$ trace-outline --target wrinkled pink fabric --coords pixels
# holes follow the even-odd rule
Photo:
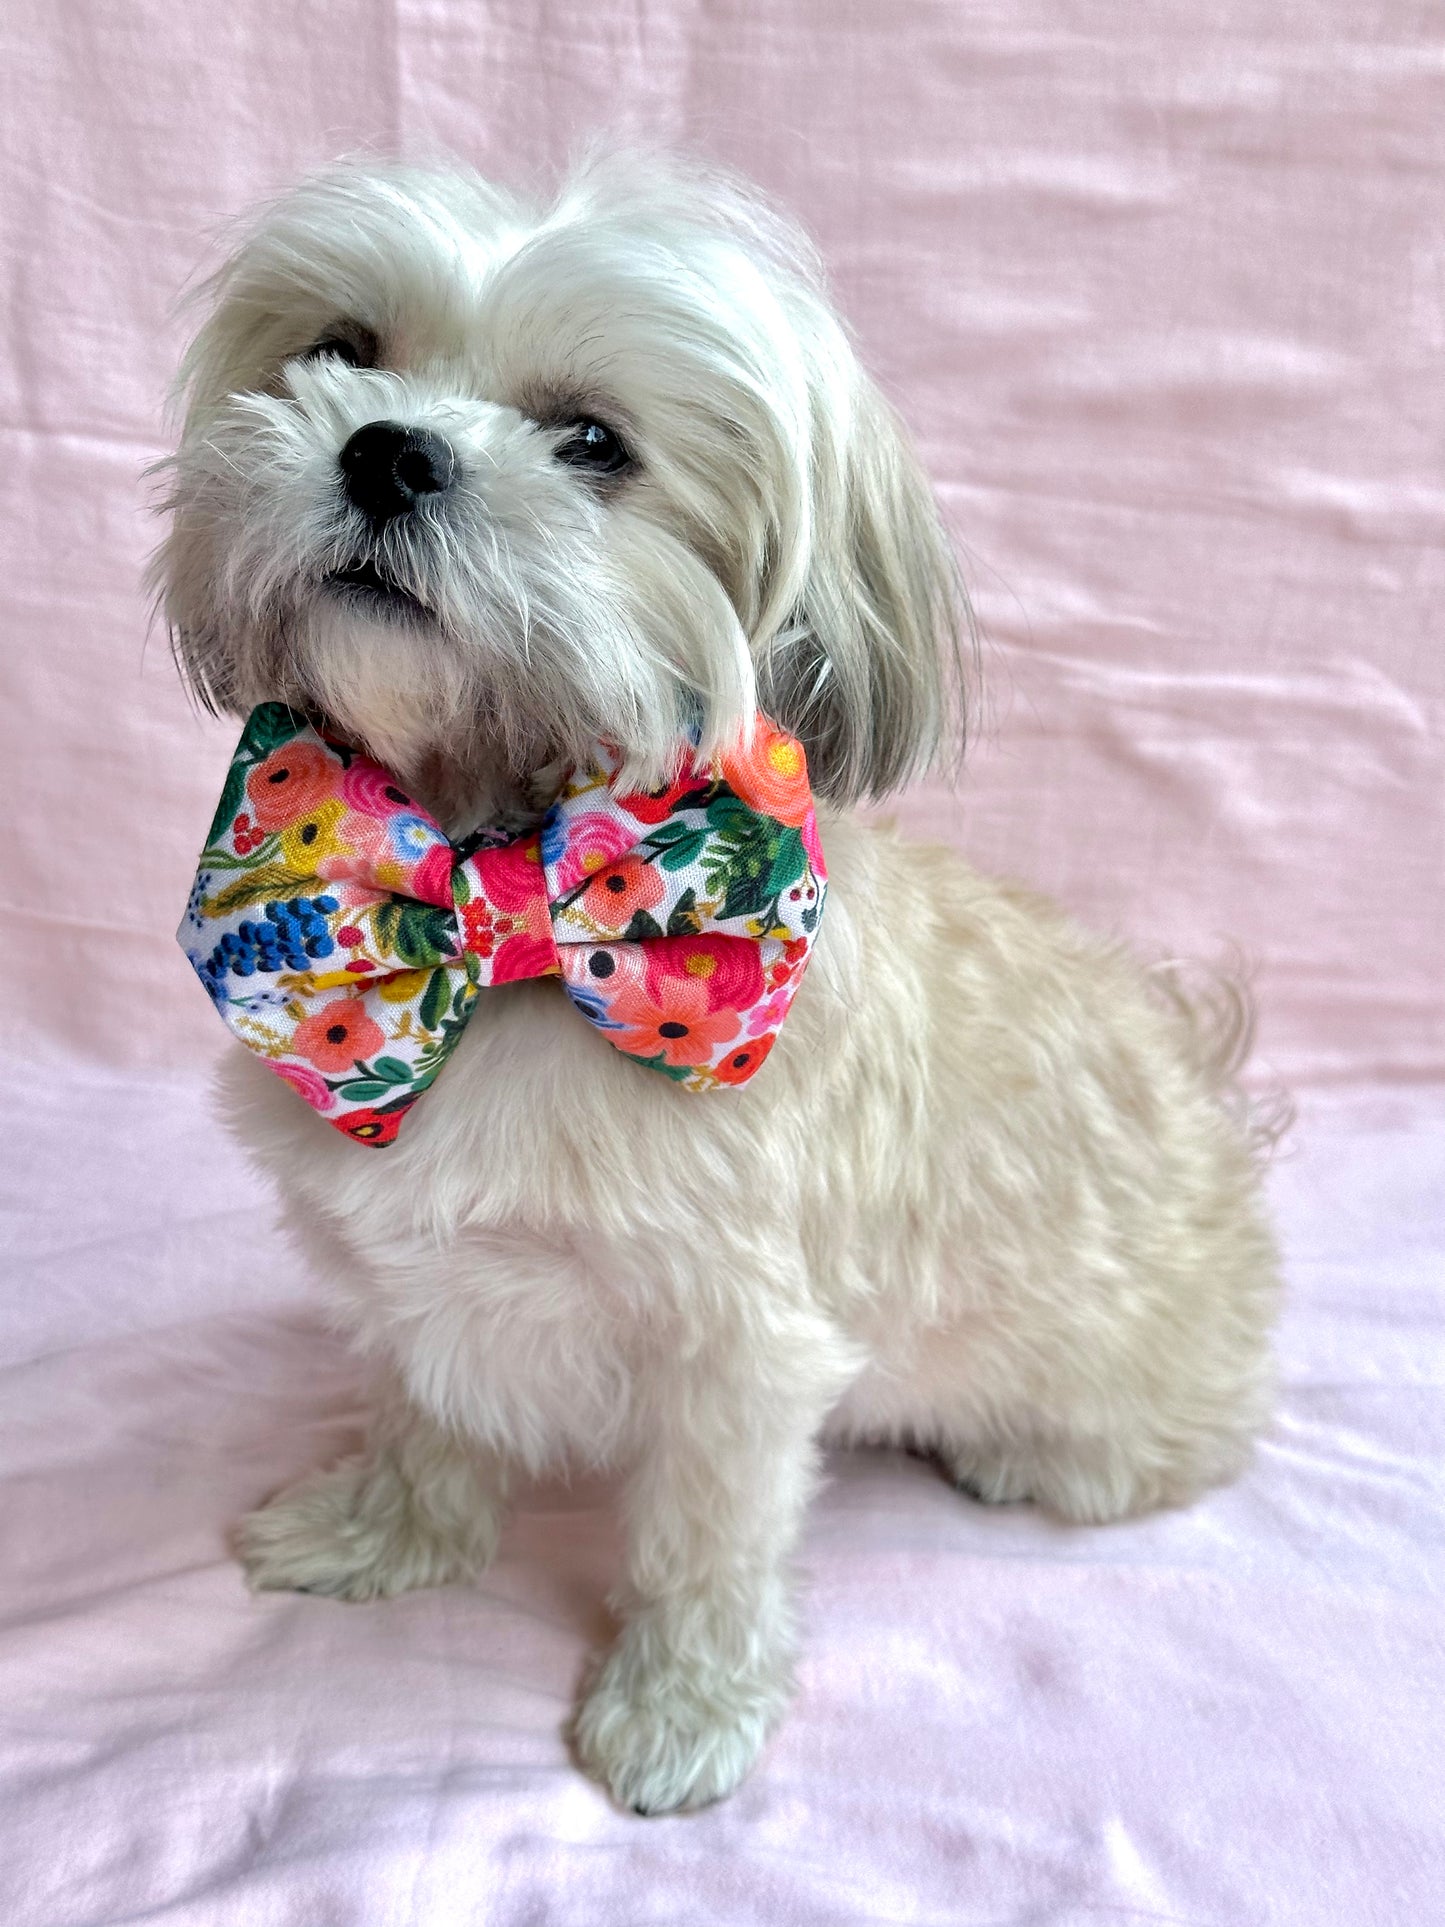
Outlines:
[[[1445,56],[1438,7],[1420,0],[925,3],[337,0],[325,7],[11,2],[2,15],[0,414],[0,951],[12,1092],[0,1188],[0,1919],[9,1927],[372,1927],[553,1924],[1186,1921],[1228,1927],[1398,1927],[1437,1918],[1445,1888],[1445,1501],[1445,768],[1445,382]],[[588,1485],[529,1494],[485,1583],[365,1608],[245,1593],[223,1538],[237,1512],[355,1437],[361,1385],[206,1096],[221,1039],[170,938],[234,730],[187,710],[138,584],[153,531],[140,472],[168,446],[159,406],[186,332],[166,306],[220,222],[339,150],[447,147],[516,181],[601,128],[694,147],[748,169],[814,229],[867,360],[913,425],[961,544],[981,623],[986,714],[961,785],[906,798],[901,815],[1155,949],[1195,953],[1233,936],[1258,963],[1262,1068],[1297,1087],[1303,1119],[1271,1182],[1289,1260],[1280,1416],[1246,1479],[1186,1512],[1092,1532],[965,1504],[921,1464],[892,1454],[839,1458],[807,1531],[807,1644],[796,1710],[736,1799],[699,1817],[650,1822],[619,1813],[569,1764],[561,1729],[618,1560],[610,1495]]]

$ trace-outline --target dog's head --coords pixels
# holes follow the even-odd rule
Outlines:
[[[343,167],[317,177],[266,211],[208,288],[214,305],[182,368],[188,408],[155,576],[184,670],[206,703],[240,712],[270,698],[317,710],[444,808],[495,800],[601,737],[621,746],[638,781],[665,780],[681,727],[699,724],[705,749],[732,738],[758,705],[805,741],[817,791],[841,800],[884,793],[925,762],[947,733],[961,602],[934,504],[892,414],[861,370],[823,295],[808,244],[740,187],[710,174],[617,158],[588,167],[545,212],[526,209],[470,173]]]

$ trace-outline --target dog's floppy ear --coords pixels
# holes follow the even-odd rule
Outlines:
[[[890,405],[854,364],[844,403],[836,384],[814,411],[809,554],[800,601],[759,665],[763,709],[805,744],[814,791],[840,803],[882,796],[931,763],[961,749],[963,730],[962,636],[968,629],[968,610],[951,549],[926,478]]]

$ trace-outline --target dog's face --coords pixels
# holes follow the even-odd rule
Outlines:
[[[957,643],[953,570],[926,484],[821,295],[806,244],[733,185],[642,162],[592,167],[545,213],[530,213],[468,173],[333,170],[269,210],[212,285],[214,308],[184,365],[188,407],[156,577],[183,666],[204,700],[240,712],[271,698],[319,711],[452,816],[523,793],[529,777],[603,738],[622,746],[638,781],[664,780],[682,727],[698,723],[707,749],[732,737],[758,704],[806,742],[817,789],[842,799],[886,791],[929,755],[941,733]]]

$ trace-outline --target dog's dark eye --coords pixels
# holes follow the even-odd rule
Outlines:
[[[329,329],[304,351],[300,358],[306,360],[334,358],[356,368],[370,368],[376,366],[379,354],[379,343],[375,334],[360,324],[346,323]]]
[[[598,475],[610,476],[618,474],[632,465],[633,457],[621,438],[605,424],[592,418],[584,418],[568,425],[565,437],[554,450],[557,459],[570,466]]]

